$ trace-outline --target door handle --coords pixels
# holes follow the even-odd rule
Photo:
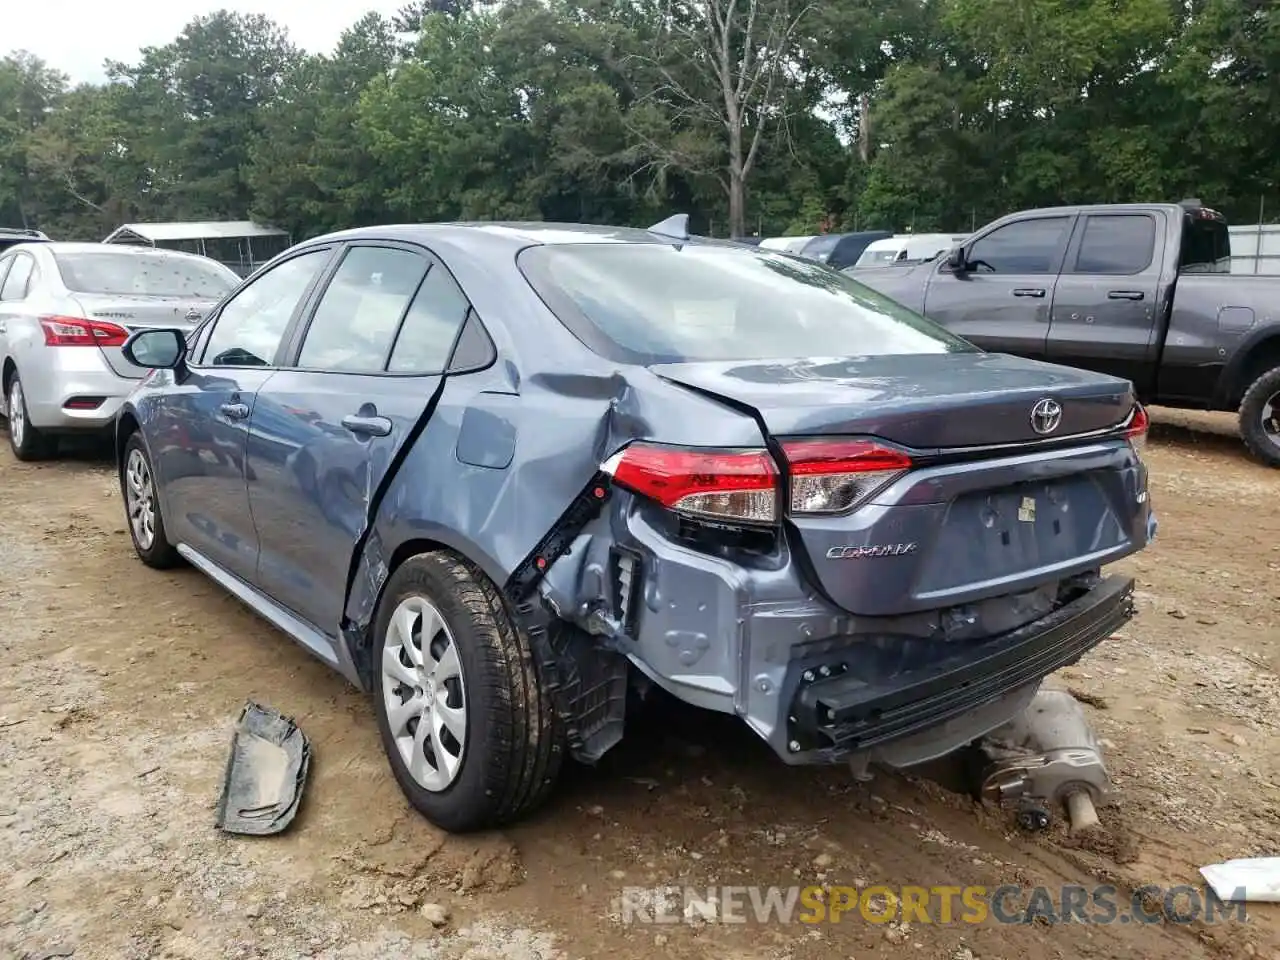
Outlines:
[[[387,437],[392,431],[392,422],[389,418],[378,416],[347,415],[342,418],[341,425],[353,434],[380,437]]]
[[[235,420],[243,420],[249,416],[250,410],[247,404],[240,402],[230,402],[219,405],[220,412],[225,415],[228,419]]]
[[[1107,292],[1108,299],[1115,300],[1143,301],[1145,295],[1143,291],[1121,290],[1115,290]]]
[[[1043,298],[1046,294],[1046,290],[1039,288],[1017,288],[1012,291],[1015,297],[1022,297]]]

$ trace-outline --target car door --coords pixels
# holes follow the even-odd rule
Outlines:
[[[1029,217],[994,225],[966,247],[967,268],[961,272],[951,269],[943,259],[935,269],[926,293],[924,312],[941,325],[983,349],[1039,359],[1045,358],[1054,289],[1074,216],[1057,214]]]
[[[434,404],[453,345],[469,309],[466,298],[444,265],[421,249],[396,243],[360,242],[348,246],[308,316],[293,335],[292,364],[275,375],[260,389],[249,426],[249,499],[262,549],[255,578],[262,591],[331,638],[338,635],[354,547],[365,528],[373,499],[403,443]]]
[[[1159,354],[1155,317],[1159,295],[1163,251],[1157,251],[1157,221],[1153,212],[1126,212],[1122,213],[1093,213],[1083,216],[1068,250],[1066,261],[1054,293],[1047,356],[1051,361],[1132,379],[1140,396],[1147,396],[1154,386]]]
[[[225,301],[194,342],[192,355],[180,379],[163,398],[148,437],[157,475],[162,486],[168,535],[239,578],[250,581],[257,567],[258,539],[249,511],[246,465],[246,450],[249,418],[258,390],[273,374],[289,326],[335,250],[331,245],[306,249],[278,263],[241,287]]]

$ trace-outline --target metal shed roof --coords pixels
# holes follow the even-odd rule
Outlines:
[[[120,226],[105,238],[103,242],[110,242],[128,233],[151,243],[164,241],[279,236],[287,236],[286,231],[248,221],[187,221],[180,222],[131,223]]]

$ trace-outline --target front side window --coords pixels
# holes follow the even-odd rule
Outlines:
[[[423,257],[408,251],[386,247],[354,247],[347,252],[319,301],[303,342],[297,365],[305,369],[353,372],[382,372],[402,318],[423,277],[427,264]]]
[[[65,286],[72,292],[103,295],[220,300],[234,289],[240,278],[231,270],[212,260],[172,254],[139,252],[124,250],[62,251],[53,254]]]
[[[203,363],[215,366],[266,366],[271,365],[293,314],[312,281],[327,262],[330,251],[322,248],[305,252],[279,264],[244,287],[219,312],[202,358]]]
[[[1047,217],[1013,222],[997,228],[977,241],[968,252],[967,259],[974,272],[1019,275],[1049,274],[1054,272],[1056,259],[1069,222],[1068,217]]]
[[[688,360],[779,359],[963,352],[977,349],[930,321],[845,275],[815,263],[755,249],[699,244],[672,245],[657,243],[605,244],[587,243],[534,246],[522,251],[517,261],[532,286],[572,332],[594,349],[630,362],[666,362]]]

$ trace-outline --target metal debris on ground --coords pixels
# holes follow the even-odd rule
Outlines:
[[[1109,790],[1109,780],[1098,741],[1077,699],[1067,690],[1041,689],[1024,712],[986,737],[979,745],[988,765],[983,781],[982,796],[989,801],[1019,803],[1019,823],[1028,830],[1045,829],[1050,823],[1052,806],[1066,806],[1072,834],[1098,826],[1095,804]]]
[[[285,830],[296,816],[309,768],[311,749],[309,741],[292,719],[250,701],[244,708],[237,723],[216,813],[216,825],[225,832],[259,836],[276,834]]]

